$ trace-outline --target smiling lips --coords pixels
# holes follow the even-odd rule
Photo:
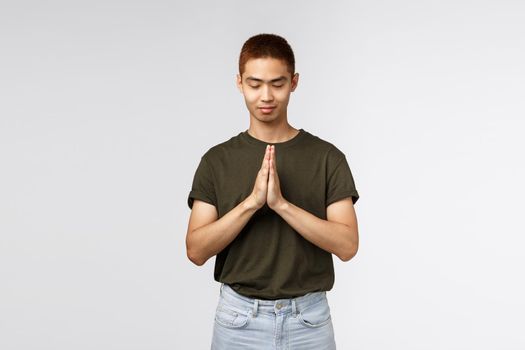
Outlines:
[[[269,106],[267,107],[259,107],[263,113],[268,114],[272,112],[275,108],[275,106]]]

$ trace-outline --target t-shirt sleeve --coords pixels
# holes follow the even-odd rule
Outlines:
[[[359,200],[359,195],[355,185],[353,177],[345,155],[340,151],[335,148],[329,152],[327,163],[327,173],[326,196],[326,202],[325,207],[337,201],[351,196],[354,204]]]
[[[187,203],[190,209],[192,209],[194,199],[198,199],[204,201],[217,207],[216,193],[215,192],[213,178],[211,169],[205,157],[203,156],[200,161],[193,178],[192,186],[187,199]]]

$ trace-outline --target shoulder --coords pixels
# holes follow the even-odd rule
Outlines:
[[[332,160],[338,160],[345,157],[345,155],[342,150],[337,147],[331,140],[313,134],[307,131],[308,137],[308,142],[309,146],[315,148],[315,150],[322,154],[324,154],[327,159]]]
[[[220,142],[208,147],[202,156],[203,159],[209,163],[213,163],[224,158],[224,157],[229,155],[233,153],[236,149],[240,149],[242,146],[240,140],[240,133]]]

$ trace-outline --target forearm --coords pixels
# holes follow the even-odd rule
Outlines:
[[[343,261],[348,261],[356,254],[358,246],[358,241],[357,228],[352,228],[344,224],[321,219],[307,211],[285,200],[273,210],[282,217],[292,228],[309,241],[322,249],[338,256]]]
[[[219,219],[211,223],[198,228],[191,233],[188,244],[191,248],[191,252],[192,260],[198,265],[202,265],[211,257],[217,254],[235,239],[242,229],[257,210],[250,199],[250,197],[248,197]]]

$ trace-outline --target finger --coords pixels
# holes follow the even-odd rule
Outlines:
[[[267,145],[266,148],[264,156],[262,161],[261,168],[265,168],[267,164],[267,159],[269,156],[269,145]]]
[[[271,163],[270,162],[272,159],[272,154],[271,154],[272,152],[271,151],[274,146],[273,145],[269,145],[268,154],[268,165],[270,166]]]
[[[271,148],[271,152],[269,153],[271,153],[272,165],[272,171],[276,172],[277,171],[276,164],[275,152],[275,148],[274,144]]]
[[[269,171],[270,167],[271,150],[271,145],[269,145],[268,148],[267,154],[265,160],[265,166],[268,171]]]
[[[267,179],[271,169],[271,145],[268,145],[268,149],[265,158],[265,173]]]

